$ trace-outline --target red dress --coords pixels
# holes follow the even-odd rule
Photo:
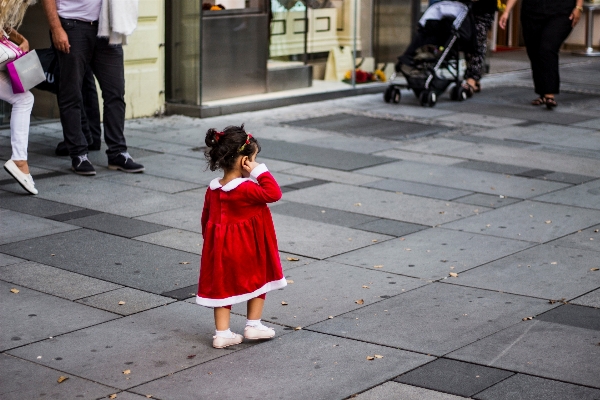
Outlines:
[[[249,300],[267,292],[285,287],[287,283],[282,271],[273,221],[267,203],[278,201],[282,195],[279,186],[264,164],[259,164],[250,175],[257,180],[258,184],[249,178],[236,178],[222,187],[218,178],[212,181],[206,193],[201,223],[204,241],[202,252],[199,282],[196,303],[204,306],[221,307]]]

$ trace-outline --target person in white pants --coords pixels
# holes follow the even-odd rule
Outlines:
[[[9,76],[6,71],[0,71],[0,99],[12,104],[11,120],[10,124],[11,134],[12,156],[4,165],[4,169],[29,193],[34,194],[38,193],[30,173],[27,161],[27,151],[31,112],[33,107],[34,99],[33,95],[29,92],[14,94]],[[4,1],[0,9],[0,33],[16,44],[25,52],[29,51],[29,42],[14,29],[20,24],[30,1],[16,0]]]

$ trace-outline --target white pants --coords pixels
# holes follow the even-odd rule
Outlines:
[[[0,75],[0,99],[11,104],[12,108],[10,126],[11,130],[12,160],[27,160],[27,151],[30,121],[30,117],[34,102],[34,96],[28,91],[24,93],[13,94],[11,82],[7,72],[1,70]]]

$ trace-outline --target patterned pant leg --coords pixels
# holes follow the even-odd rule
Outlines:
[[[476,31],[477,47],[474,54],[466,54],[466,59],[467,67],[464,76],[465,79],[471,78],[478,82],[481,79],[485,57],[487,49],[487,35],[494,21],[494,17],[493,14],[486,13],[481,15],[475,16],[475,27]]]

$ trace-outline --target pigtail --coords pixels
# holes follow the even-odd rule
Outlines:
[[[212,128],[207,131],[205,138],[205,143],[207,147],[205,154],[209,168],[212,171],[219,169],[226,171],[232,168],[236,158],[241,155],[248,156],[260,151],[260,146],[255,138],[244,130],[243,123],[240,127],[234,126],[228,126],[222,132]]]

